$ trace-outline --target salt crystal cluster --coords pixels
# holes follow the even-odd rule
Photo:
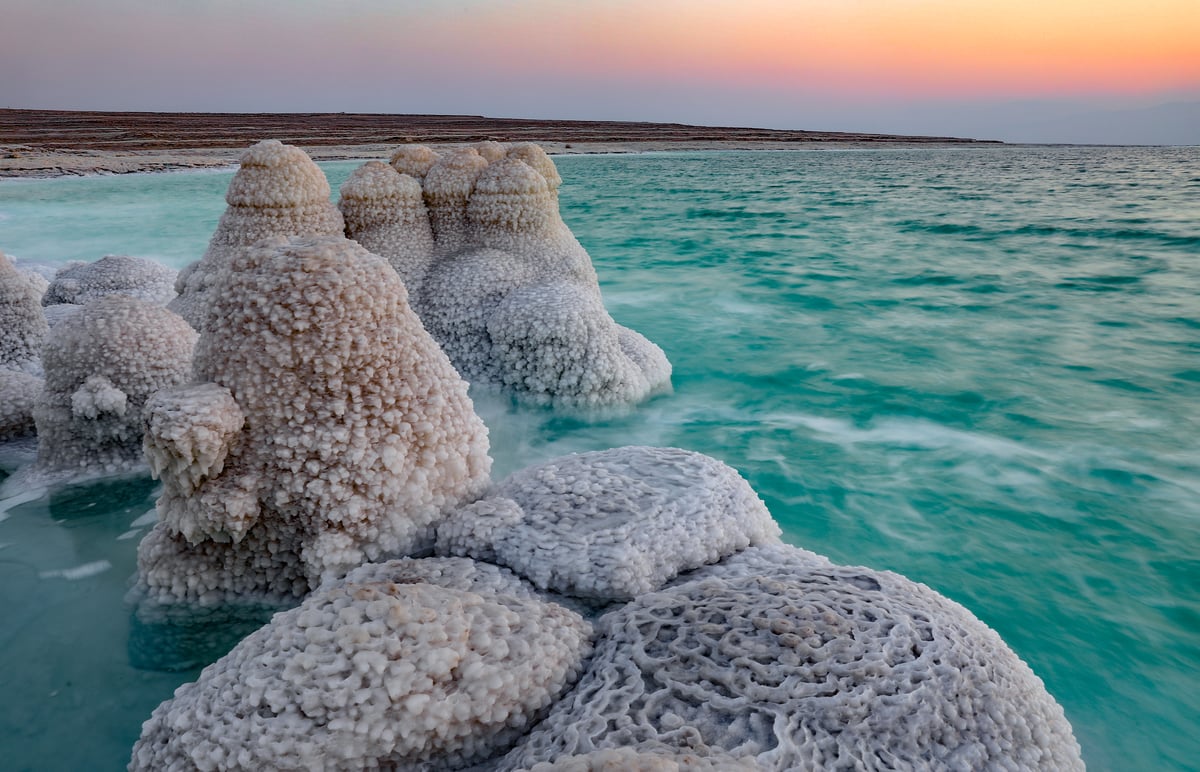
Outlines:
[[[341,188],[339,206],[345,220],[346,235],[373,253],[385,257],[400,276],[411,297],[417,296],[434,252],[434,240],[419,181],[408,175],[400,173],[380,161],[371,161],[354,171]]]
[[[45,386],[34,408],[38,437],[38,469],[45,471],[65,471],[78,474],[116,473],[142,465],[142,417],[144,405],[157,391],[180,384],[188,375],[197,335],[181,317],[159,305],[122,294],[113,294],[96,299],[57,325],[48,335],[43,351]]]
[[[0,253],[0,369],[21,370],[32,373],[40,371],[40,353],[43,342],[48,332],[48,324],[41,310],[40,299],[46,284],[33,275],[19,271],[4,253]]]
[[[623,748],[599,750],[590,753],[563,757],[547,762],[539,762],[529,769],[518,772],[754,772],[762,768],[749,759],[738,759],[720,754],[701,756],[683,750],[666,747],[644,746],[637,748]]]
[[[715,752],[751,759],[765,769],[944,769],[1083,770],[1080,751],[1062,711],[1040,681],[994,632],[963,608],[928,588],[893,573],[836,565],[811,553],[779,544],[751,549],[693,573],[667,589],[644,595],[599,619],[596,652],[579,684],[498,767],[515,770],[564,756],[645,744],[664,745],[704,756]]]
[[[761,500],[736,470],[709,456],[675,448],[627,447],[564,457],[515,473],[489,491],[486,497],[456,512],[438,527],[438,554],[466,555],[509,567],[541,589],[599,601],[627,600],[659,588],[678,573],[712,563],[752,545],[778,542],[780,531]]]
[[[590,625],[573,612],[542,600],[510,574],[492,568],[474,569],[469,561],[430,560],[366,566],[310,595],[299,607],[279,614],[155,710],[133,750],[130,769],[460,769],[506,751],[576,678],[589,651]]]
[[[174,288],[177,272],[154,261],[124,255],[109,255],[90,263],[79,262],[68,265],[57,272],[42,298],[42,306],[52,306],[62,304],[82,305],[109,294],[126,294],[155,304],[166,305],[176,296]]]
[[[34,406],[43,386],[42,379],[24,372],[0,368],[0,442],[31,436],[36,432],[33,414]]]
[[[535,403],[588,408],[635,403],[668,386],[671,368],[662,350],[635,332],[616,324],[605,310],[591,260],[560,217],[557,190],[562,181],[550,159],[538,145],[487,142],[438,154],[420,145],[401,148],[391,159],[399,177],[390,177],[376,164],[367,164],[343,189],[342,211],[346,214],[348,233],[397,265],[409,286],[414,309],[466,379],[501,386]],[[433,238],[432,253],[417,221],[414,183],[419,183]]]
[[[489,483],[488,432],[473,410],[466,386],[407,304],[407,292],[394,270],[383,260],[341,236],[270,240],[238,254],[218,269],[211,295],[211,317],[197,344],[192,383],[158,395],[147,408],[146,456],[164,483],[158,523],[139,546],[139,593],[144,602],[211,605],[242,602],[286,602],[366,561],[386,556],[416,554],[432,546],[434,524],[448,511],[477,498]]]
[[[174,288],[180,295],[168,305],[197,329],[201,329],[212,301],[210,293],[218,275],[240,249],[272,236],[342,235],[344,225],[342,216],[330,201],[330,187],[323,173],[302,149],[268,139],[251,147],[240,156],[240,166],[226,193],[227,207],[203,257],[180,272]]]

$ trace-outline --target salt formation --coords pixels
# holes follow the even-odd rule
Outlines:
[[[384,257],[399,274],[411,298],[418,293],[434,252],[433,236],[420,185],[414,178],[378,161],[371,161],[354,171],[340,189],[341,198],[338,205],[345,220],[346,235],[374,254]]]
[[[168,305],[197,329],[201,329],[211,300],[210,291],[219,273],[240,249],[272,236],[342,235],[343,218],[330,201],[330,187],[322,171],[301,149],[268,139],[251,147],[240,156],[240,166],[226,193],[227,207],[203,257],[180,272],[175,287],[180,295]]]
[[[19,271],[4,254],[0,252],[0,369],[24,370],[36,374],[40,369],[39,359],[41,347],[48,332],[48,326],[41,309],[40,298],[44,283],[30,275]]]
[[[148,399],[161,389],[177,385],[187,378],[197,334],[178,316],[163,307],[119,293],[97,299],[58,324],[48,335],[43,352],[46,384],[34,410],[38,436],[38,467],[42,470],[81,473],[113,473],[135,468],[142,463],[142,410]]]
[[[148,405],[146,455],[165,485],[158,506],[160,521],[139,546],[139,593],[145,602],[214,605],[223,603],[284,602],[306,594],[320,582],[380,556],[414,554],[432,547],[432,528],[444,513],[478,497],[489,481],[487,430],[473,411],[466,386],[408,306],[404,285],[385,261],[342,237],[276,239],[243,251],[218,270],[213,286],[211,320],[197,344],[192,384],[160,394]]]
[[[31,436],[35,433],[33,410],[36,401],[42,390],[43,384],[41,379],[27,373],[14,370],[0,369],[0,442]]]
[[[747,759],[737,759],[719,754],[705,757],[676,749],[655,747],[651,748],[624,748],[600,750],[590,753],[560,758],[550,762],[539,762],[529,769],[519,772],[754,772],[761,767]]]
[[[681,572],[712,563],[749,546],[777,542],[780,531],[760,499],[736,470],[706,455],[673,448],[629,447],[564,457],[517,472],[489,491],[486,497],[458,511],[438,527],[438,554],[466,555],[509,567],[539,588],[600,601],[627,600],[656,589]]]
[[[715,751],[750,758],[765,769],[829,769],[833,768],[1083,770],[1079,747],[1061,710],[1039,680],[996,634],[962,607],[927,588],[890,572],[835,565],[817,555],[779,544],[751,549],[700,570],[667,589],[645,595],[599,619],[596,652],[579,684],[500,766],[504,769],[524,768],[562,756],[643,744],[664,745],[706,756]]]
[[[475,571],[468,561],[432,561],[364,566],[338,582],[323,586],[296,608],[279,614],[155,710],[133,750],[131,770],[240,768],[355,770],[368,769],[459,768],[483,761],[507,749],[576,678],[589,651],[589,625],[573,611],[539,600],[513,576],[487,567]]]
[[[408,175],[423,182],[428,172],[439,159],[439,155],[429,147],[421,145],[411,144],[401,146],[392,155],[389,160],[390,165],[399,173]]]
[[[484,143],[443,154],[425,175],[423,190],[435,240],[436,255],[413,301],[424,323],[462,374],[470,380],[501,385],[533,402],[586,408],[635,403],[668,386],[671,368],[662,350],[636,332],[616,324],[604,309],[596,274],[587,254],[559,215],[557,191],[561,181],[552,161],[539,147],[527,143],[513,146],[500,158],[498,143]]]
[[[152,303],[167,305],[175,296],[174,285],[177,275],[176,271],[153,261],[129,256],[109,255],[91,263],[79,262],[71,264],[59,270],[42,298],[42,305],[72,304],[82,305],[108,294],[126,294]]]

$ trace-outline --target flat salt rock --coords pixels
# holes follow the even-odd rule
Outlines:
[[[780,531],[763,503],[737,471],[710,456],[679,449],[635,446],[563,457],[517,472],[493,488],[483,499],[457,511],[438,527],[437,554],[466,556],[506,566],[542,589],[582,598],[605,601],[627,600],[658,588],[681,572],[712,563],[750,546],[778,542]]]
[[[705,757],[723,754],[752,759],[763,769],[1083,770],[1079,747],[1061,709],[1039,679],[995,633],[964,608],[924,586],[891,572],[835,565],[817,555],[782,544],[748,549],[723,563],[703,568],[663,591],[647,594],[599,618],[596,651],[578,685],[497,768],[528,769],[541,762],[603,749],[650,745],[674,747]]]

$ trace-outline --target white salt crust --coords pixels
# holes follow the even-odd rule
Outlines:
[[[563,607],[539,600],[512,575],[485,567],[475,571],[468,561],[433,561],[427,570],[417,560],[396,565],[366,566],[310,595],[298,608],[278,614],[154,711],[133,751],[130,770],[305,769],[338,770],[397,769],[458,769],[487,760],[509,748],[576,678],[590,650],[588,622]]]
[[[165,484],[158,506],[160,521],[139,546],[139,595],[145,602],[198,604],[286,602],[370,559],[419,553],[432,547],[432,528],[445,513],[477,498],[490,482],[487,431],[467,395],[467,387],[410,309],[403,284],[385,261],[343,237],[277,239],[243,251],[217,272],[210,322],[197,343],[192,384],[159,395],[148,407],[147,457]]]
[[[539,762],[529,769],[518,772],[753,772],[761,768],[750,759],[737,759],[719,754],[704,757],[676,749],[650,746],[652,747],[626,748],[599,750],[586,754],[563,757],[550,762]]]
[[[716,752],[754,760],[763,769],[1083,770],[1080,749],[1061,710],[1039,680],[996,634],[964,608],[920,584],[889,572],[835,565],[818,555],[781,544],[748,550],[697,571],[667,589],[642,596],[598,620],[596,651],[581,681],[497,768],[518,769],[562,757],[649,743],[705,756]]]
[[[711,457],[686,450],[635,446],[568,456],[519,471],[492,488],[486,497],[452,514],[438,526],[437,554],[467,556],[507,566],[542,589],[599,601],[627,600],[656,589],[681,572],[718,561],[749,546],[777,542],[781,532],[761,500],[734,469]]]
[[[537,145],[487,142],[437,155],[422,146],[406,146],[393,155],[393,168],[420,182],[434,244],[430,251],[411,192],[401,197],[393,192],[401,185],[376,164],[367,164],[346,183],[341,204],[349,234],[390,260],[408,284],[414,309],[462,375],[473,382],[500,386],[530,402],[578,408],[598,408],[636,403],[669,386],[671,367],[662,350],[637,333],[617,325],[604,309],[596,274],[589,257],[559,216],[557,190],[562,181],[550,158]]]
[[[240,156],[240,166],[226,193],[227,206],[202,258],[184,268],[178,276],[175,286],[178,296],[168,306],[201,331],[212,301],[209,294],[222,268],[226,267],[239,250],[269,237],[296,236],[342,235],[344,226],[342,216],[329,200],[330,187],[323,173],[302,149],[269,139],[250,147]]]
[[[40,298],[46,285],[41,277],[18,270],[5,254],[0,251],[0,369],[22,370],[36,375],[40,370],[40,350],[48,332],[48,324],[41,310]]]
[[[151,303],[166,305],[177,295],[174,289],[177,272],[154,261],[129,256],[109,255],[90,263],[74,263],[58,270],[42,298],[42,306],[65,304],[82,305],[109,294],[126,294]]]
[[[14,370],[0,369],[0,442],[29,437],[36,433],[33,410],[36,401],[42,390],[43,384],[42,379],[24,372]]]
[[[38,470],[79,474],[120,473],[142,466],[142,408],[157,391],[180,384],[188,376],[197,335],[182,318],[161,306],[120,293],[98,298],[56,325],[47,338],[43,351],[45,386],[34,408],[38,437]]]

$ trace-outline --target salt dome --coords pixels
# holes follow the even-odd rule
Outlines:
[[[431,549],[434,525],[447,512],[478,497],[490,481],[487,430],[474,412],[465,384],[407,304],[407,291],[388,263],[342,237],[274,238],[242,252],[218,268],[213,285],[211,317],[197,344],[191,383],[159,394],[147,407],[146,454],[153,472],[164,480],[164,492],[157,505],[160,520],[139,546],[139,593],[146,602],[208,605],[256,600],[286,602],[368,560]]]
[[[530,402],[578,408],[595,408],[636,403],[669,386],[671,367],[662,350],[639,334],[615,323],[603,306],[598,280],[590,259],[559,215],[557,190],[562,180],[549,157],[537,145],[487,142],[438,154],[412,145],[393,155],[393,166],[420,183],[433,238],[432,254],[427,257],[424,230],[412,237],[402,237],[395,221],[408,222],[417,205],[406,196],[397,213],[361,217],[357,212],[382,210],[382,206],[363,207],[350,193],[364,186],[357,180],[343,195],[343,212],[356,212],[350,235],[373,239],[374,249],[400,267],[424,325],[443,348],[457,369],[471,382],[499,386]],[[363,169],[362,180],[373,179],[379,200],[398,184],[377,168]]]
[[[596,651],[581,681],[497,768],[524,769],[562,757],[628,747],[671,747],[705,757],[724,755],[753,760],[762,769],[944,769],[1083,770],[1080,751],[1062,711],[1041,682],[996,634],[964,608],[926,587],[891,572],[836,565],[821,556],[783,544],[749,549],[684,577],[662,591],[646,594],[598,620]]]
[[[371,252],[385,257],[400,276],[411,297],[418,294],[434,253],[434,238],[419,182],[414,178],[378,161],[371,161],[356,169],[340,188],[339,208],[344,216],[346,235]]]
[[[79,474],[113,474],[142,467],[143,408],[157,391],[180,384],[188,375],[197,334],[182,318],[159,305],[118,293],[92,301],[58,323],[48,335],[43,351],[45,383],[34,409],[38,438],[38,470]]]
[[[491,758],[509,748],[577,677],[590,650],[591,626],[576,613],[542,599],[512,574],[468,561],[418,560],[364,566],[336,583],[322,587],[296,608],[279,614],[154,710],[133,750],[130,770],[235,768],[246,769],[460,769]]]
[[[325,175],[302,149],[269,139],[250,147],[240,156],[240,166],[226,193],[227,206],[202,258],[181,270],[175,285],[178,296],[168,305],[199,330],[203,325],[211,299],[209,294],[219,272],[240,249],[272,236],[342,235],[344,225],[341,214],[329,200],[331,190]]]

